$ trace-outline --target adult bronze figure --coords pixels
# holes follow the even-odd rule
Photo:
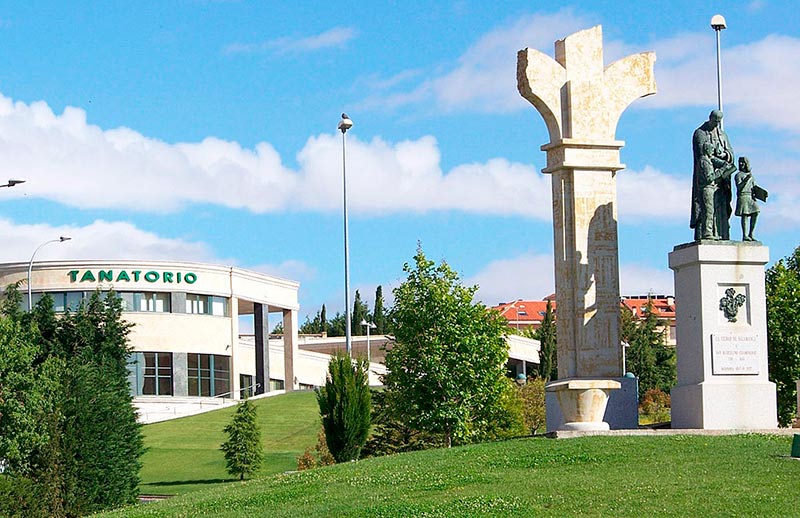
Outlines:
[[[732,198],[731,175],[737,169],[734,163],[734,154],[727,135],[720,126],[723,116],[721,111],[713,110],[705,123],[695,130],[693,137],[693,147],[694,163],[690,228],[694,228],[694,238],[697,242],[702,239],[730,240],[730,228],[729,221],[732,211],[731,202]]]

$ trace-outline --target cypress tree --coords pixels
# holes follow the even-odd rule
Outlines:
[[[224,453],[226,461],[226,468],[229,474],[239,477],[243,481],[246,475],[251,475],[259,469],[263,460],[263,451],[261,441],[261,433],[256,418],[256,409],[248,399],[238,404],[232,420],[223,430],[228,434],[228,439],[222,444],[221,449]]]

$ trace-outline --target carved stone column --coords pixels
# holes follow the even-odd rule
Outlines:
[[[547,153],[547,167],[541,172],[552,175],[555,275],[556,288],[559,380],[547,388],[557,392],[562,411],[567,419],[567,407],[575,410],[576,415],[599,417],[599,421],[587,421],[580,429],[607,429],[608,425],[602,422],[603,410],[583,408],[589,404],[606,406],[601,396],[585,397],[584,381],[595,380],[594,387],[604,393],[621,385],[612,379],[622,377],[622,351],[619,338],[619,284],[616,185],[616,173],[625,167],[619,160],[619,150],[625,144],[615,139],[616,126],[622,112],[633,100],[656,93],[653,69],[655,54],[651,52],[630,55],[604,68],[601,26],[596,26],[555,42],[555,60],[532,48],[518,52],[518,88],[522,96],[531,102],[543,118],[551,141],[540,148]],[[581,383],[568,383],[573,379],[581,379]]]

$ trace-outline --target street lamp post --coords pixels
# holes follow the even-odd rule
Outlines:
[[[716,36],[716,46],[717,68],[717,79],[718,101],[718,108],[721,112],[723,109],[722,96],[722,81],[721,58],[721,31],[727,28],[725,19],[721,14],[717,14],[712,17],[710,25],[715,30]]]
[[[0,188],[5,187],[13,187],[19,184],[25,183],[25,180],[19,179],[9,179],[7,184],[1,185],[0,184]]]
[[[374,322],[368,322],[363,318],[360,324],[362,326],[366,326],[367,348],[367,359],[368,365],[371,361],[370,333],[371,329],[378,328]]]
[[[40,244],[35,250],[32,255],[29,262],[27,277],[28,305],[28,311],[30,312],[32,309],[32,289],[31,285],[32,269],[35,257],[38,251],[43,247],[48,244],[56,242],[64,242],[69,240],[72,238],[64,236],[61,236],[57,239],[49,240]]]
[[[343,208],[344,230],[344,257],[345,279],[345,306],[346,320],[345,325],[346,349],[348,356],[352,357],[351,316],[350,297],[349,292],[350,288],[349,267],[349,249],[348,226],[347,195],[346,162],[346,131],[350,129],[353,125],[352,120],[343,112],[342,117],[337,127],[342,132],[342,159],[343,181]]]

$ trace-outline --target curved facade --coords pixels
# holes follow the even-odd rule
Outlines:
[[[74,309],[96,290],[107,291],[112,289],[123,299],[124,319],[134,324],[129,337],[133,352],[131,359],[131,389],[136,398],[161,397],[222,397],[237,399],[245,393],[258,394],[277,388],[296,389],[301,384],[316,384],[296,378],[295,366],[297,355],[297,320],[299,283],[233,267],[187,262],[150,261],[60,261],[34,263],[31,274],[32,300],[34,304],[46,292],[54,298],[56,312]],[[26,304],[28,263],[0,263],[0,287],[20,281]],[[283,323],[283,347],[270,353],[268,328]],[[252,315],[253,334],[246,339],[240,339],[240,317]]]

